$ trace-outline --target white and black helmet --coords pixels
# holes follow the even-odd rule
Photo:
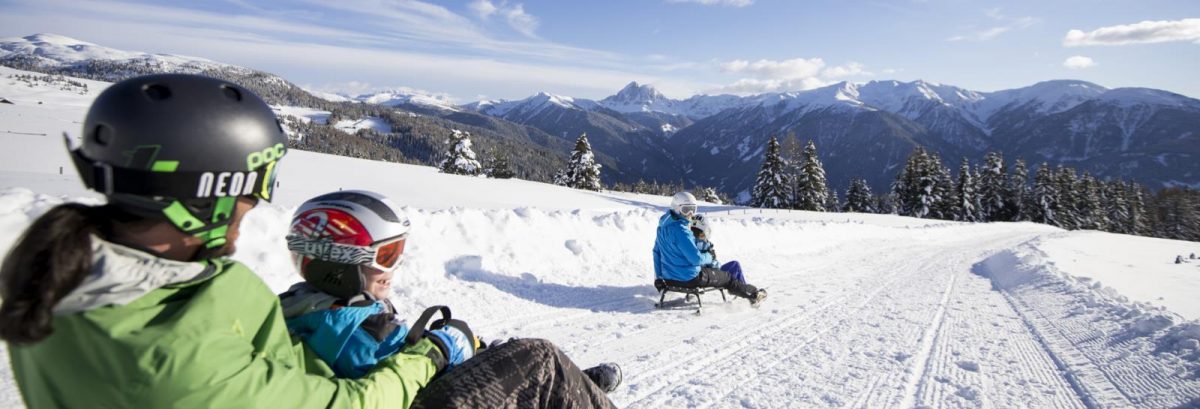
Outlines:
[[[386,271],[394,271],[401,263],[410,225],[409,221],[393,201],[375,192],[351,190],[326,194],[306,201],[295,212],[287,239],[288,247],[301,274],[308,282],[324,292],[340,297],[351,297],[365,290],[366,281],[361,272],[361,266]]]
[[[712,222],[710,218],[706,217],[702,214],[698,214],[693,217],[691,227],[696,229],[704,233],[706,239],[711,239],[713,235],[713,229]]]
[[[685,192],[678,192],[673,197],[671,204],[672,210],[681,215],[688,217],[695,215],[698,207],[696,199],[691,193]]]

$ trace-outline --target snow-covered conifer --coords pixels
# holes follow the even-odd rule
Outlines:
[[[1025,160],[1018,159],[1014,162],[1013,171],[1009,175],[1009,180],[1007,193],[1009,197],[1007,202],[1012,216],[1012,221],[1025,221],[1029,220],[1028,215],[1025,214],[1024,204],[1027,203],[1027,198],[1030,189],[1028,184],[1029,174]]]
[[[507,154],[499,151],[493,151],[491,158],[485,169],[485,174],[489,177],[499,179],[504,179],[513,178],[515,174],[510,167]]]
[[[586,134],[582,133],[577,140],[567,167],[555,175],[554,183],[560,185],[578,189],[598,191],[603,188],[600,179],[600,171],[602,166],[596,161]]]
[[[469,133],[454,129],[451,136],[447,142],[448,149],[445,154],[443,161],[439,164],[439,168],[442,173],[465,175],[480,175],[483,169],[472,149],[472,144]]]
[[[1028,201],[1024,207],[1030,221],[1050,225],[1059,226],[1057,213],[1058,201],[1057,185],[1054,172],[1047,163],[1043,163],[1038,169],[1035,175],[1035,182]]]
[[[756,181],[752,191],[751,200],[751,206],[766,208],[787,208],[789,204],[789,181],[785,169],[785,165],[781,157],[779,143],[775,137],[771,137],[768,143],[763,164],[756,177]]]
[[[954,198],[954,220],[962,221],[975,222],[981,221],[980,212],[979,196],[976,190],[976,184],[971,171],[968,159],[963,158],[960,168],[959,176],[955,187]]]
[[[980,212],[983,218],[988,221],[1005,221],[1012,220],[1007,206],[1009,199],[1007,192],[1008,181],[1006,175],[1003,159],[1001,154],[997,152],[990,152],[985,155],[984,160],[980,167],[978,181],[980,200]]]
[[[825,211],[830,200],[830,192],[828,188],[824,169],[817,155],[815,144],[810,140],[805,147],[803,153],[803,162],[800,167],[799,179],[796,184],[797,188],[797,208],[801,210],[818,211]]]
[[[869,213],[877,213],[876,202],[872,196],[869,186],[863,178],[854,178],[851,182],[846,194],[847,201],[843,209],[846,212]]]
[[[715,188],[709,187],[702,187],[704,188],[695,189],[693,193],[698,200],[715,204],[724,204],[724,201],[720,197]]]

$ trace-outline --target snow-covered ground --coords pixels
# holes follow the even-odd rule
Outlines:
[[[657,310],[650,256],[657,220],[670,199],[658,196],[585,192],[518,180],[495,180],[438,174],[432,168],[375,162],[293,151],[282,161],[278,200],[252,210],[244,224],[237,257],[259,273],[270,287],[279,292],[298,279],[287,258],[283,237],[292,208],[310,196],[341,188],[377,189],[403,205],[414,226],[404,268],[393,282],[398,309],[414,315],[427,305],[448,304],[484,338],[541,337],[554,341],[582,366],[610,360],[623,365],[626,383],[610,396],[621,407],[902,407],[1184,407],[1200,405],[1200,296],[1200,261],[1174,265],[1175,254],[1200,253],[1200,244],[1091,232],[1070,232],[1031,223],[964,224],[893,216],[775,211],[718,206],[701,207],[715,220],[714,242],[722,259],[742,261],[750,282],[768,289],[771,297],[758,309],[739,299],[706,294],[703,314],[677,300]],[[32,218],[62,200],[98,201],[81,188],[62,152],[61,131],[77,132],[88,97],[49,94],[44,105],[0,105],[0,167],[0,249],[7,249]],[[0,407],[21,405],[7,366],[0,366]],[[0,85],[0,96],[24,97],[24,91]]]
[[[391,132],[391,127],[389,123],[382,118],[374,117],[367,117],[359,119],[345,119],[337,121],[334,125],[335,128],[353,134],[362,129],[372,129],[382,133],[387,133]]]

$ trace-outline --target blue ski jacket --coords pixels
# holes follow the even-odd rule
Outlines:
[[[697,247],[695,238],[690,229],[690,222],[684,217],[671,210],[660,218],[653,253],[654,266],[656,278],[678,281],[690,281],[698,275],[702,265],[713,263],[710,253],[702,253]]]
[[[398,352],[403,346],[409,329],[405,323],[399,323],[387,334],[373,334],[365,329],[364,324],[368,319],[381,314],[390,314],[382,301],[360,306],[332,306],[334,298],[323,293],[302,292],[298,295],[290,295],[281,300],[285,309],[285,321],[290,333],[299,338],[320,358],[330,366],[339,378],[359,378],[367,374],[380,361]],[[292,287],[294,291],[300,285]]]

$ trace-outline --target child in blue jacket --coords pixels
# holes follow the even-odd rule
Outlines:
[[[732,279],[736,280],[742,283],[746,283],[739,261],[732,261],[722,264],[718,261],[714,246],[708,238],[711,237],[712,227],[708,220],[702,215],[698,214],[693,217],[691,229],[696,239],[696,247],[703,253],[708,253],[711,257],[712,261],[710,263],[703,265],[704,267],[717,268],[728,273]]]

